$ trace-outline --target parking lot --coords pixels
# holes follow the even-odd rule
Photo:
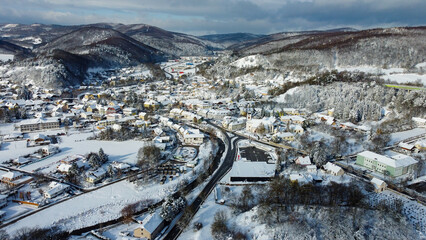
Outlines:
[[[247,146],[249,147],[240,148],[241,157],[244,158],[245,158],[250,161],[257,162],[267,162],[270,160],[272,160],[272,158],[268,153],[253,146]]]

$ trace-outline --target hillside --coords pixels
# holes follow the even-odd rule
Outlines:
[[[169,54],[177,56],[200,55],[211,55],[213,50],[218,50],[223,49],[223,46],[219,44],[198,38],[197,37],[181,33],[170,32],[157,27],[143,24],[137,24],[127,25],[119,24],[119,25],[110,26],[116,30],[133,38],[145,44]]]
[[[407,73],[422,74],[423,70],[419,67],[426,61],[426,42],[426,27],[411,27],[405,28],[371,29],[372,30],[354,31],[347,29],[336,31],[309,32],[291,33],[278,33],[231,46],[234,53],[230,56],[224,56],[213,65],[206,68],[206,76],[222,76],[226,78],[233,78],[248,74],[258,73],[273,78],[280,76],[290,81],[300,81],[306,79],[319,72],[335,69],[339,70],[362,71],[366,70],[370,73],[380,76],[385,72],[391,73],[394,71]]]
[[[374,29],[361,31],[345,32],[326,32],[302,34],[293,36],[288,36],[278,40],[269,41],[265,43],[256,44],[240,49],[239,54],[244,55],[261,54],[265,55],[278,66],[294,67],[301,66],[309,67],[313,69],[322,68],[331,68],[339,66],[360,66],[365,65],[372,66],[403,67],[411,67],[418,63],[425,62],[426,45],[424,41],[426,34],[426,27],[419,27],[417,28],[404,28]]]

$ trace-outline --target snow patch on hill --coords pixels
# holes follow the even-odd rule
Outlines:
[[[14,55],[10,54],[0,54],[0,62],[3,61],[5,62],[9,60],[13,60],[14,59]]]
[[[270,62],[262,55],[252,55],[250,56],[244,57],[235,61],[230,64],[233,66],[239,68],[248,68],[261,66],[265,67],[266,66],[270,66]]]
[[[288,95],[292,95],[300,90],[300,88],[299,87],[296,87],[289,89],[287,92],[276,97],[274,100],[279,103],[284,103],[286,102],[285,97]]]

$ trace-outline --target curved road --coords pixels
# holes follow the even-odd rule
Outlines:
[[[209,195],[218,182],[232,167],[234,161],[236,157],[237,149],[236,145],[239,139],[243,139],[239,136],[234,136],[231,143],[231,138],[220,128],[210,122],[208,122],[212,125],[216,127],[221,130],[226,138],[226,143],[228,146],[228,150],[226,153],[224,160],[222,164],[218,169],[204,188],[194,201],[186,208],[182,216],[185,216],[185,214],[189,214],[189,218],[181,217],[178,221],[172,228],[164,237],[163,239],[167,240],[171,239],[172,240],[177,239],[183,230],[178,226],[186,226],[190,221],[205,200]]]

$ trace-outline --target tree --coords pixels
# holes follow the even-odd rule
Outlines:
[[[108,172],[109,177],[113,177],[115,174],[114,169],[110,164],[107,169],[107,174]]]
[[[310,157],[318,168],[319,167],[323,166],[326,163],[327,159],[326,153],[324,150],[324,146],[320,142],[316,142],[313,149],[311,150]]]
[[[242,211],[246,211],[250,209],[251,209],[253,202],[254,197],[250,187],[251,186],[245,185],[243,188],[241,195],[240,199],[239,197],[240,203],[240,208]]]
[[[227,220],[227,215],[225,211],[219,211],[215,213],[214,220],[211,226],[211,232],[214,239],[226,239],[226,238],[230,233],[229,229],[226,224]]]
[[[100,162],[102,163],[106,163],[108,160],[108,155],[104,153],[103,149],[101,147],[99,150],[99,154]]]
[[[94,152],[90,153],[88,157],[88,161],[92,168],[96,168],[95,169],[100,167],[101,163],[99,156],[97,153],[92,153]]]
[[[264,134],[266,131],[265,127],[263,123],[262,123],[257,127],[256,132],[260,134]]]
[[[145,145],[145,146],[139,149],[137,157],[137,165],[142,168],[150,168],[156,166],[160,158],[161,154],[161,152],[159,148],[154,145]]]
[[[178,197],[168,196],[165,200],[163,204],[160,212],[160,216],[166,221],[168,222],[172,221],[175,217],[186,205],[186,200],[184,197],[180,196]]]
[[[0,232],[0,239],[5,240],[9,240],[10,238],[9,234],[3,229],[1,229]]]
[[[132,216],[135,214],[136,210],[136,204],[129,204],[125,206],[120,212],[122,216],[124,224],[125,223],[129,223],[133,221]]]

